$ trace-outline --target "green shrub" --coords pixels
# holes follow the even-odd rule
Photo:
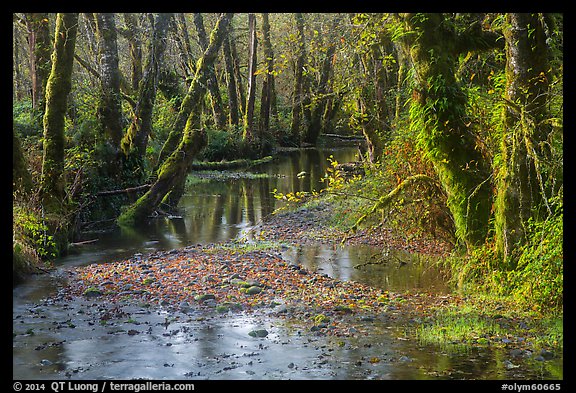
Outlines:
[[[529,240],[521,249],[521,254],[518,261],[517,268],[507,274],[512,296],[519,301],[528,304],[540,311],[549,309],[556,310],[561,310],[563,303],[563,222],[562,201],[560,200],[557,206],[556,214],[541,222],[530,221],[528,230]]]
[[[48,231],[47,226],[43,223],[39,214],[24,207],[13,206],[13,234],[14,242],[20,244],[19,249],[23,250],[27,248],[25,245],[29,245],[38,255],[41,259],[49,259],[57,256],[57,247],[53,236],[47,235]]]
[[[555,208],[555,213],[542,222],[529,221],[526,243],[519,248],[519,257],[515,268],[511,270],[505,270],[501,257],[497,253],[493,243],[488,243],[476,249],[465,259],[454,257],[449,260],[458,287],[466,292],[477,292],[478,290],[496,295],[510,297],[519,304],[541,312],[548,311],[561,311],[563,303],[563,217],[561,196],[552,201]]]
[[[24,101],[13,102],[13,123],[15,132],[24,138],[31,136],[40,137],[43,131],[42,126],[42,111],[33,111],[31,100],[24,100]]]

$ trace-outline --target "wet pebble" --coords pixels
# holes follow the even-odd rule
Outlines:
[[[262,288],[258,286],[250,286],[250,287],[246,289],[246,294],[250,295],[257,294],[261,292],[262,292]]]
[[[179,310],[184,313],[186,313],[190,312],[191,308],[190,304],[188,302],[184,301],[182,302],[181,302],[179,306]]]
[[[286,306],[287,305],[282,304],[277,306],[273,309],[273,313],[277,315],[280,314],[285,314],[289,311],[288,310]]]
[[[213,294],[206,293],[206,294],[195,295],[194,299],[200,302],[205,302],[209,300],[215,300],[216,298],[214,294]]]
[[[265,329],[255,329],[257,330],[253,330],[248,333],[251,337],[258,337],[262,338],[267,336],[270,333]]]

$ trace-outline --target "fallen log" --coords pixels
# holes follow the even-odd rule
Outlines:
[[[210,162],[196,162],[191,164],[190,169],[193,170],[222,170],[242,168],[254,166],[269,162],[269,161],[273,160],[273,156],[267,156],[260,159],[253,160],[247,159],[239,159],[230,161]]]
[[[93,239],[84,241],[69,243],[68,245],[69,247],[73,247],[90,244],[94,243],[99,241],[99,239]]]
[[[96,192],[96,196],[107,196],[121,194],[127,194],[139,191],[145,190],[151,187],[151,184],[144,184],[146,185],[135,186],[137,187],[132,187],[124,189],[105,191],[101,191],[97,193]]]

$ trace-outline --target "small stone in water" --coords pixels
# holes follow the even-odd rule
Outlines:
[[[248,334],[252,337],[265,337],[268,335],[268,331],[264,329],[257,329],[259,330],[254,330],[249,332]]]

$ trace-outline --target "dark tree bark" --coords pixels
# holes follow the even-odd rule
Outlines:
[[[133,92],[137,92],[140,81],[142,79],[143,69],[143,61],[142,46],[140,28],[136,15],[131,13],[124,13],[123,15],[126,28],[123,32],[128,41],[131,64],[131,88]]]
[[[550,117],[547,105],[549,96],[549,81],[551,80],[548,49],[542,15],[523,13],[512,13],[506,15],[507,27],[504,32],[506,43],[506,82],[504,118],[504,134],[502,140],[502,162],[499,175],[495,220],[497,250],[503,257],[507,266],[513,268],[517,260],[515,252],[526,240],[526,229],[529,219],[542,220],[549,211],[546,207],[547,197],[546,175],[541,164],[549,159],[550,155],[548,137],[552,129],[550,123],[545,121]]]
[[[130,126],[122,140],[121,147],[129,162],[136,167],[140,167],[145,154],[149,136],[152,130],[152,114],[157,90],[159,75],[159,71],[166,46],[166,40],[169,23],[172,14],[168,13],[160,13],[154,19],[154,24],[153,31],[148,53],[149,53],[145,72],[139,84],[139,88],[138,101],[135,109],[134,118]]]
[[[117,152],[120,148],[120,143],[123,135],[122,114],[120,96],[120,76],[116,26],[114,14],[108,13],[100,13],[95,15],[96,19],[96,33],[98,38],[98,42],[100,62],[100,68],[101,96],[98,110],[100,121],[105,134],[112,143],[112,147]]]
[[[13,163],[13,193],[18,193],[24,197],[27,197],[30,193],[32,189],[32,180],[21,146],[20,141],[13,128],[13,153],[12,157]]]
[[[44,111],[44,104],[45,88],[51,69],[50,55],[52,47],[50,36],[48,14],[44,13],[25,13],[25,21],[28,33],[28,43],[30,63],[30,73],[32,84],[32,104],[34,109],[40,108]]]
[[[329,80],[331,75],[336,47],[335,42],[329,42],[328,46],[321,65],[319,83],[315,93],[315,100],[311,114],[310,121],[306,128],[301,140],[306,144],[315,145],[322,129],[322,117],[325,111],[327,99],[327,95],[329,90]],[[336,16],[332,21],[330,31],[337,31],[337,28],[339,19]]]
[[[261,134],[269,131],[270,125],[270,116],[272,107],[274,91],[274,56],[270,36],[270,30],[269,17],[267,13],[262,13],[262,19],[263,21],[262,26],[263,46],[264,58],[266,66],[266,71],[263,77],[260,112],[260,130]]]
[[[182,13],[177,13],[173,19],[174,28],[173,29],[174,34],[178,46],[179,54],[184,75],[187,80],[193,76],[195,71],[195,61],[192,55],[192,52],[185,15]]]
[[[249,56],[248,79],[248,87],[246,109],[244,116],[244,124],[243,139],[246,140],[251,141],[255,139],[254,130],[254,112],[256,88],[257,53],[256,21],[256,16],[252,13],[248,13],[249,29]]]
[[[46,91],[46,107],[43,120],[44,124],[43,157],[41,183],[41,196],[44,209],[47,214],[54,213],[58,214],[62,212],[65,193],[64,158],[64,123],[67,106],[68,95],[71,89],[71,80],[74,57],[74,53],[78,23],[78,14],[58,13],[56,21],[55,39],[51,72],[47,82]]]
[[[212,102],[212,110],[215,123],[219,130],[224,130],[226,127],[226,116],[220,93],[219,85],[213,65],[209,68],[208,83],[208,89]],[[203,52],[208,46],[208,40],[204,26],[202,14],[198,13],[194,13],[194,21],[198,35],[200,46]]]
[[[303,71],[305,59],[304,23],[303,13],[296,13],[294,14],[297,31],[297,35],[296,39],[297,51],[295,67],[295,72],[293,92],[292,110],[291,129],[292,138],[296,141],[300,138],[302,118],[303,92]]]
[[[229,104],[230,109],[229,116],[230,125],[235,126],[239,126],[239,111],[237,89],[236,76],[234,70],[234,60],[232,56],[230,37],[229,33],[225,38],[223,44],[223,50],[225,59],[225,63],[227,79],[227,85]]]
[[[27,92],[26,83],[23,78],[23,73],[22,68],[23,66],[21,58],[21,46],[18,32],[18,28],[16,24],[13,24],[13,39],[12,43],[13,51],[13,100],[18,101],[22,100],[26,96]]]
[[[233,32],[233,28],[231,25],[230,30],[230,41],[230,49],[233,61],[234,67],[234,72],[236,83],[237,91],[237,95],[240,106],[240,111],[243,116],[246,112],[246,97],[242,79],[242,74],[240,69],[240,65],[239,58],[236,47],[236,43],[234,38],[232,34]]]
[[[190,165],[194,157],[206,142],[206,135],[200,127],[200,118],[202,106],[202,100],[206,92],[206,85],[209,73],[209,68],[213,65],[233,15],[229,13],[220,16],[211,35],[208,47],[198,62],[196,73],[189,90],[187,96],[184,100],[190,108],[190,113],[186,122],[179,145],[162,164],[158,172],[157,178],[148,191],[123,213],[118,219],[118,224],[133,225],[144,220],[163,202],[168,202],[173,206],[175,206],[181,194]]]

